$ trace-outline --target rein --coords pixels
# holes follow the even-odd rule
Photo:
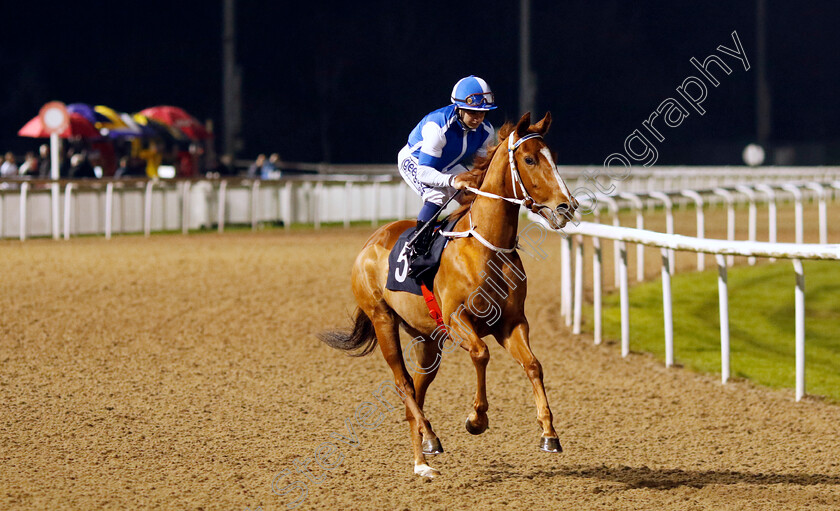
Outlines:
[[[472,187],[467,187],[466,190],[485,197],[502,200],[528,208],[535,212],[535,207],[539,210],[544,208],[551,210],[548,206],[538,203],[532,198],[525,187],[514,158],[514,152],[525,141],[535,138],[543,138],[539,133],[531,133],[514,142],[513,137],[515,133],[511,133],[508,140],[508,158],[511,176],[514,198],[507,197],[483,191]],[[519,246],[517,237],[513,247],[509,248],[498,247],[492,244],[477,232],[471,217],[471,207],[468,215],[470,226],[468,231],[441,231],[441,235],[452,238],[463,238],[472,236],[487,248],[495,252],[510,253],[516,250]],[[522,199],[519,198],[520,192],[521,188]]]

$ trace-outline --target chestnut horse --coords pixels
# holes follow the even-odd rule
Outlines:
[[[424,477],[435,477],[440,473],[427,464],[425,455],[444,452],[423,410],[425,394],[435,377],[442,353],[450,352],[458,345],[468,351],[476,369],[477,385],[473,411],[467,417],[466,428],[472,435],[484,432],[488,425],[485,374],[490,352],[482,338],[491,334],[524,369],[533,387],[537,410],[537,420],[542,429],[540,448],[548,452],[562,452],[546,396],[541,365],[529,347],[529,326],[523,310],[527,290],[522,263],[516,251],[520,204],[544,217],[554,230],[562,228],[578,206],[561,177],[543,138],[551,123],[550,112],[536,125],[530,125],[530,113],[526,113],[515,126],[508,122],[499,132],[500,141],[470,173],[478,187],[468,189],[475,194],[471,203],[455,213],[461,216],[454,228],[434,280],[433,291],[442,312],[446,329],[438,328],[421,296],[386,289],[389,253],[401,234],[414,225],[414,221],[398,221],[383,226],[372,235],[356,259],[352,272],[352,288],[358,305],[353,332],[324,332],[319,337],[328,345],[360,355],[370,354],[378,342],[385,359],[393,372],[395,385],[403,397],[412,440],[415,473]],[[415,339],[405,352],[415,372],[413,378],[409,373],[399,338],[400,325]],[[496,314],[490,319],[488,311],[495,306]],[[497,276],[489,286],[490,277],[493,273]]]

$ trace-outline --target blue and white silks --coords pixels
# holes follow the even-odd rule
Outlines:
[[[419,122],[409,135],[408,142],[399,153],[398,162],[400,173],[411,188],[427,202],[441,204],[456,192],[452,185],[452,180],[455,175],[467,170],[464,164],[476,156],[486,156],[488,147],[493,143],[494,130],[491,124],[485,121],[474,130],[465,127],[458,118],[455,105],[450,105],[429,113]]]

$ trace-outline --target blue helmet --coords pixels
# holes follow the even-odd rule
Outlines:
[[[461,108],[472,110],[486,111],[496,109],[493,93],[488,85],[483,79],[473,75],[471,75],[458,81],[453,88],[451,96],[451,102]]]

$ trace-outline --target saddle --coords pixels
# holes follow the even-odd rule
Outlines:
[[[408,276],[409,258],[406,243],[414,235],[416,227],[411,228],[402,233],[389,254],[389,268],[386,288],[392,291],[401,291],[423,296],[422,285],[426,286],[429,290],[433,290],[433,282],[439,266],[443,250],[449,242],[449,238],[439,235],[440,231],[450,231],[458,220],[456,219],[435,224],[434,229],[433,239],[428,253],[419,257],[414,264],[421,269],[413,276]]]

